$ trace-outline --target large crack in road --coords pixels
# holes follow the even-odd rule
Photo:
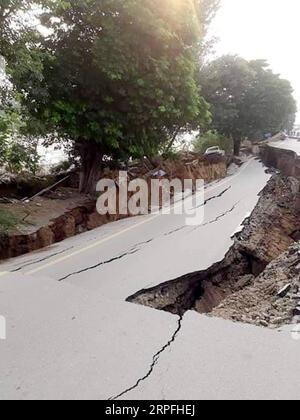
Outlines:
[[[209,198],[210,199],[205,200],[204,203],[199,206],[195,207],[192,209],[191,210],[200,208],[207,205],[210,202],[216,199],[222,198],[226,192],[227,192],[233,187],[231,186],[230,186],[224,190],[220,193],[219,194]],[[182,226],[181,226],[171,231],[164,234],[165,237],[167,237],[186,229],[190,228],[190,226],[186,225]],[[234,210],[233,208],[232,212]],[[202,224],[201,226],[203,226]]]
[[[42,262],[46,261],[54,257],[62,254],[73,249],[74,248],[73,246],[68,248],[67,248],[60,251],[47,256],[36,260],[32,260],[19,267],[18,268],[11,271],[12,273],[20,271],[30,266],[35,265]]]
[[[191,231],[193,231],[197,230],[209,225],[216,223],[220,220],[222,219],[234,211],[238,205],[239,205],[240,201],[238,202],[232,206],[232,208],[216,217],[216,218],[206,223],[200,225],[196,227]]]
[[[216,199],[221,198],[225,195],[224,194],[228,192],[232,187],[233,186],[230,186],[227,188],[217,195],[216,195],[205,200],[204,203],[194,208],[195,209],[200,208],[207,205],[210,202]]]
[[[113,397],[110,397],[109,400],[116,400],[122,397],[135,389],[139,387],[139,385],[150,377],[161,356],[165,351],[167,349],[174,343],[182,327],[183,316],[184,315],[180,316],[178,320],[178,324],[176,329],[170,340],[154,355],[152,359],[152,362],[147,373],[142,377],[138,379],[136,383],[132,386],[126,389],[117,395]]]
[[[71,277],[81,274],[88,271],[93,270],[105,265],[110,264],[114,262],[124,258],[127,256],[132,255],[140,251],[140,250],[143,245],[147,245],[151,243],[156,239],[160,238],[162,236],[167,237],[178,232],[191,227],[184,225],[162,235],[160,235],[156,238],[152,238],[143,242],[141,242],[133,246],[130,251],[125,252],[122,254],[112,258],[106,261],[102,261],[94,265],[90,266],[69,274],[57,280],[61,282]],[[215,199],[221,198],[225,193],[231,189],[231,185],[223,191],[221,193],[206,200],[201,206],[205,206],[209,202]],[[45,260],[43,258],[35,263],[37,263]],[[233,209],[228,212],[234,211],[235,205]],[[51,256],[44,258],[47,259],[51,257]],[[23,268],[27,266],[23,266]],[[67,252],[66,251],[61,252]],[[57,255],[60,253],[56,254]]]
[[[102,261],[94,265],[90,266],[69,274],[57,280],[60,282],[66,280],[71,277],[96,269],[102,266],[107,265],[131,255],[136,254],[140,250],[135,248],[118,256],[117,256],[105,261]]]
[[[281,262],[276,262],[278,258],[299,240],[298,234],[294,233],[300,231],[300,182],[295,179],[275,175],[268,183],[260,195],[259,201],[251,215],[243,223],[243,231],[235,235],[233,245],[221,261],[204,270],[188,274],[161,284],[152,288],[142,290],[127,298],[129,302],[143,305],[183,316],[186,311],[195,310],[200,313],[224,314],[233,320],[246,322],[261,326],[267,326],[273,323],[276,325],[278,313],[281,317],[278,323],[280,327],[280,322],[291,321],[294,312],[290,310],[292,300],[299,299],[300,288],[292,271],[285,268],[285,278],[281,267],[277,277],[271,264],[275,260],[274,267],[280,266]],[[294,286],[286,301],[278,301],[278,290],[287,284],[295,282]],[[300,261],[294,249],[290,248],[290,252],[282,261],[295,258],[295,264],[299,264],[300,272]],[[215,223],[236,208],[238,202],[228,211],[220,215],[208,223]],[[259,313],[255,313],[253,320],[245,315],[253,312],[253,308],[259,305],[264,309]],[[230,312],[228,308],[231,302],[235,302],[235,310]],[[266,277],[271,285],[265,290]],[[287,307],[290,312],[281,315]],[[243,297],[243,303],[241,306],[239,297]],[[226,310],[224,310],[224,302],[226,302]]]

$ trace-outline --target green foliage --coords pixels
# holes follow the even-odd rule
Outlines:
[[[0,58],[3,57],[1,65],[5,65],[5,80],[0,83],[0,165],[15,173],[25,170],[35,173],[38,166],[38,156],[36,150],[36,141],[31,137],[23,136],[29,132],[41,132],[41,130],[36,130],[37,124],[31,119],[29,124],[27,109],[20,104],[21,98],[34,87],[36,81],[41,81],[41,74],[42,66],[40,58],[40,53],[36,48],[36,43],[39,38],[35,28],[31,28],[31,21],[28,17],[35,18],[30,11],[34,6],[36,2],[29,0],[1,0],[0,5]],[[22,77],[26,74],[26,78]]]
[[[63,161],[51,168],[51,174],[55,174],[54,175],[69,171],[72,165],[73,164],[71,160],[65,160]]]
[[[33,5],[34,5],[34,1],[28,0],[1,0],[0,5],[0,55],[3,56],[6,60],[9,59],[17,54],[19,49],[19,43],[22,39],[24,35],[28,30],[27,26],[24,19],[24,12],[28,12]],[[24,43],[22,47],[25,47]]]
[[[167,160],[174,161],[172,162],[180,161],[180,150],[170,149],[165,153],[163,154],[163,158]]]
[[[200,135],[194,140],[193,144],[193,148],[195,152],[200,153],[205,153],[206,150],[211,147],[218,146],[225,151],[227,155],[233,155],[234,144],[232,139],[220,134],[216,131],[208,131]]]
[[[275,134],[286,129],[291,130],[294,126],[297,109],[296,101],[293,96],[293,89],[289,81],[282,79],[279,75],[275,74],[270,70],[267,62],[263,60],[249,61],[249,66],[255,74],[255,82],[252,84],[244,103],[244,115],[249,111],[249,116],[245,122],[246,129],[248,133],[248,138],[253,139],[262,138],[267,133]]]
[[[39,130],[41,134],[50,133],[73,140],[83,160],[88,156],[87,148],[99,157],[107,155],[115,159],[133,157],[152,156],[181,129],[198,129],[210,122],[210,114],[208,105],[202,96],[197,77],[199,66],[199,56],[203,49],[203,36],[217,4],[217,0],[125,0],[66,0],[40,1],[47,9],[41,20],[52,32],[46,39],[27,31],[26,48],[19,47],[22,53],[8,61],[11,78],[18,91],[24,91],[24,103],[30,112],[32,121],[31,128]]]
[[[114,155],[123,154],[136,156],[156,152],[161,143],[168,140],[170,134],[178,127],[184,127],[190,124],[198,126],[208,118],[208,108],[201,96],[195,79],[197,43],[201,35],[201,24],[193,8],[193,0],[180,0],[174,4],[173,0],[146,0],[142,2],[138,0],[129,0],[122,2],[115,0],[92,0],[83,2],[74,1],[58,2],[50,15],[61,19],[61,25],[54,27],[54,35],[52,71],[45,74],[50,100],[45,108],[41,110],[57,129],[71,138],[97,141],[105,153],[109,151]],[[60,26],[72,24],[68,31],[63,31]]]
[[[0,166],[5,167],[10,173],[18,173],[24,170],[36,173],[38,167],[39,157],[36,148],[37,144],[36,140],[26,138],[21,135],[21,131],[24,126],[18,109],[12,107],[7,109],[3,109],[0,112]]]
[[[11,212],[4,209],[0,208],[0,233],[6,233],[6,232],[15,228],[19,222],[19,221]]]
[[[235,141],[236,151],[239,151],[239,143],[244,138],[259,140],[267,133],[274,134],[284,129],[288,129],[292,127],[295,119],[296,105],[290,83],[272,72],[265,61],[259,60],[249,62],[237,56],[224,56],[207,65],[202,71],[200,78],[205,99],[212,105],[213,120],[212,128],[228,137],[233,137]]]

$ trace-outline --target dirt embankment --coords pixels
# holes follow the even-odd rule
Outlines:
[[[261,274],[256,278],[249,278],[249,281],[242,287],[237,286],[237,291],[225,298],[211,313],[211,315],[235,321],[240,321],[266,327],[272,327],[276,328],[284,324],[290,324],[294,319],[300,315],[300,243],[298,242],[290,246],[287,251],[271,262]]]
[[[127,217],[118,215],[99,215],[96,210],[96,199],[79,194],[75,188],[79,178],[76,174],[72,174],[65,185],[29,202],[21,201],[15,198],[29,196],[35,193],[49,185],[49,179],[42,179],[35,184],[33,177],[29,182],[17,179],[4,180],[0,185],[0,211],[11,216],[17,222],[15,228],[7,230],[0,227],[0,260],[18,256],[48,246],[85,231],[94,229],[108,223]],[[166,178],[172,179],[177,178],[182,179],[203,179],[208,182],[226,177],[227,165],[226,159],[217,156],[208,158],[195,154],[184,154],[176,161],[160,161],[146,164],[142,162],[128,171],[129,180],[141,177],[149,181],[158,170],[163,170],[166,174]],[[103,170],[103,177],[118,180],[119,170]],[[10,195],[14,200],[5,200]],[[50,179],[50,183],[58,180]]]
[[[260,147],[260,155],[264,164],[269,167],[275,168],[280,171],[283,175],[287,176],[296,177],[300,177],[300,158],[296,153],[291,150],[282,149],[268,145],[264,145]]]
[[[300,181],[294,178],[289,178],[279,175],[274,175],[262,193],[259,202],[251,216],[245,223],[243,231],[235,238],[235,242],[223,260],[204,271],[192,273],[149,290],[144,290],[128,298],[128,301],[142,304],[182,315],[187,309],[193,309],[201,313],[207,313],[236,321],[251,323],[257,325],[275,327],[291,322],[297,303],[297,299],[300,288],[300,244],[296,242],[300,237]],[[287,292],[283,297],[277,294],[289,284]]]
[[[207,182],[209,182],[226,177],[227,171],[227,167],[229,162],[223,157],[215,155],[205,157],[205,156],[194,153],[187,154],[183,154],[178,160],[172,161],[168,160],[159,165],[167,174],[167,177],[171,180],[178,177],[180,180],[191,179],[195,180],[202,179]]]
[[[46,247],[54,243],[58,242],[82,232],[93,229],[106,223],[113,220],[113,217],[105,216],[101,216],[96,212],[94,200],[88,198],[77,193],[77,191],[69,188],[61,188],[55,192],[45,197],[40,197],[28,203],[19,202],[5,205],[0,203],[0,210],[8,212],[13,215],[18,222],[16,227],[8,231],[0,232],[0,259],[5,259],[17,256]]]

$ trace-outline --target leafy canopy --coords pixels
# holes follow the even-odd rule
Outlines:
[[[270,133],[274,134],[284,129],[290,129],[293,125],[297,108],[293,95],[293,90],[290,83],[271,71],[265,60],[248,61],[236,56],[224,56],[210,63],[202,70],[200,78],[205,98],[212,106],[213,119],[212,127],[228,137],[233,136],[236,146],[236,152],[238,152],[240,142],[242,138],[257,139],[263,138],[265,134]]]
[[[193,141],[193,148],[195,152],[200,153],[205,153],[206,150],[211,147],[219,146],[221,150],[224,150],[228,156],[233,155],[233,140],[224,136],[213,130],[210,130],[200,135]]]
[[[96,142],[102,154],[108,154],[114,157],[127,156],[138,156],[155,153],[177,130],[197,128],[209,122],[209,108],[202,96],[197,80],[198,60],[203,34],[217,2],[213,0],[77,0],[41,2],[48,7],[42,20],[52,33],[47,39],[41,38],[32,58],[32,65],[12,75],[19,89],[25,86],[27,106],[36,120],[42,121],[48,132],[57,133],[81,143],[85,141]],[[35,77],[33,68],[39,69]]]
[[[14,173],[25,171],[25,170],[34,173],[38,170],[39,158],[37,151],[37,140],[29,137],[22,136],[22,130],[25,125],[19,110],[15,105],[4,109],[0,110],[0,167],[6,168],[9,172]]]

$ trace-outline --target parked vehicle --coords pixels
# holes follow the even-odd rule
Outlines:
[[[206,150],[205,155],[205,156],[214,155],[218,155],[225,156],[225,151],[219,148],[221,147],[218,146],[213,146],[215,147],[211,147]]]

